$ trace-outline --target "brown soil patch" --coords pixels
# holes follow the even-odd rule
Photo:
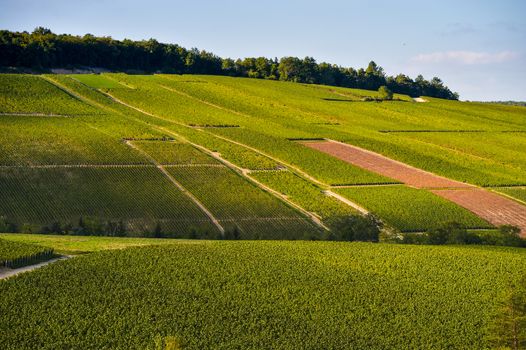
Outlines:
[[[394,160],[373,152],[357,147],[332,141],[323,141],[319,142],[303,142],[304,145],[323,152],[362,168],[399,181],[411,186],[419,188],[473,188],[471,185],[445,178],[408,165]]]
[[[513,225],[522,229],[522,236],[526,236],[526,206],[507,198],[483,189],[459,189],[457,190],[432,190],[432,192],[461,206],[471,211],[480,217],[497,226],[507,224]]]

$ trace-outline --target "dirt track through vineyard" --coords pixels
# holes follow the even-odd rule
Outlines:
[[[319,141],[315,142],[301,142],[305,146],[315,149],[372,172],[395,179],[413,187],[431,190],[434,194],[451,201],[467,209],[496,226],[506,224],[514,225],[521,229],[522,235],[526,237],[526,206],[513,200],[481,188],[468,184],[446,178],[411,166],[370,151],[354,146],[334,141]]]
[[[66,255],[68,256],[63,256],[35,264],[18,268],[12,269],[4,268],[0,269],[0,280],[15,276],[22,273],[29,272],[34,270],[56,262],[61,260],[65,260],[74,257],[70,255]]]

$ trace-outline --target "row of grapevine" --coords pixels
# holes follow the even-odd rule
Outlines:
[[[110,136],[104,128],[109,122],[104,121],[97,122],[94,117],[60,118],[26,117],[12,116],[0,116],[0,121],[2,128],[0,135],[0,165],[36,165],[89,164],[147,164],[148,160],[127,146],[117,138]],[[81,122],[84,118],[98,129],[91,128]]]
[[[179,134],[183,135],[191,142],[204,147],[214,152],[218,152],[221,156],[223,158],[233,163],[242,168],[256,170],[263,170],[280,168],[280,164],[273,160],[245,147],[223,140],[210,133],[206,133],[183,127],[171,128]]]
[[[101,111],[93,107],[78,100],[59,89],[44,79],[40,77],[32,75],[10,74],[0,74],[0,113],[12,113],[16,114],[23,113],[54,114],[73,116],[80,115],[100,115]]]
[[[166,167],[170,174],[195,196],[220,220],[232,221],[243,233],[246,238],[297,238],[319,231],[310,222],[293,209],[272,195],[263,191],[243,178],[233,171],[227,168],[207,167]]]
[[[139,148],[147,153],[154,158],[157,163],[168,165],[182,165],[186,164],[197,165],[220,165],[221,163],[213,158],[203,153],[187,143],[168,141],[131,141]]]
[[[276,171],[272,172],[255,172],[250,174],[250,176],[287,196],[292,201],[309,211],[317,214],[324,219],[329,219],[335,217],[356,214],[354,209],[338,200],[323,193],[323,189],[302,178],[288,171]]]
[[[4,267],[9,268],[17,268],[33,264],[50,259],[54,256],[54,250],[50,248],[29,244],[9,241],[0,238],[0,268]]]

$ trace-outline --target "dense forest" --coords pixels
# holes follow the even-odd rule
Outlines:
[[[131,73],[150,73],[157,72],[181,74],[206,74],[279,80],[376,90],[385,85],[393,92],[417,96],[428,96],[449,99],[458,99],[458,94],[451,91],[439,78],[435,77],[428,81],[420,75],[414,80],[403,74],[392,76],[386,75],[382,67],[371,61],[366,69],[347,68],[328,63],[317,63],[314,58],[283,57],[279,60],[262,57],[241,59],[221,58],[209,52],[193,48],[189,50],[176,44],[168,44],[160,43],[154,39],[138,41],[126,39],[121,41],[106,37],[97,37],[90,34],[79,36],[64,34],[58,35],[45,28],[39,27],[31,33],[0,30],[0,67],[27,68],[40,71],[52,68],[97,67]]]

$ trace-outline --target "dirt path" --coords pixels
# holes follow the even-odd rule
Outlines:
[[[160,164],[152,157],[146,152],[141,149],[132,143],[131,141],[127,140],[125,143],[142,154],[150,160],[168,179],[173,184],[184,194],[201,209],[201,211],[205,213],[216,227],[218,228],[222,235],[224,236],[225,230],[218,220],[198,199],[172,176],[165,168],[164,166]]]
[[[490,191],[468,184],[449,179],[408,165],[367,150],[354,146],[334,141],[324,141],[320,142],[301,142],[306,146],[328,154],[362,168],[400,181],[413,187],[426,189],[469,210],[480,217],[495,225],[511,224],[520,228],[523,236],[526,237],[526,207],[518,202]]]
[[[428,102],[428,101],[420,97],[415,97],[417,98],[413,98],[413,101],[419,103],[423,103]]]
[[[53,263],[61,260],[65,260],[74,257],[72,256],[62,256],[60,257],[48,260],[47,261],[36,264],[14,269],[2,268],[0,270],[0,280],[9,278],[10,277],[15,276],[19,274],[31,271]]]
[[[348,205],[352,207],[364,215],[369,213],[366,209],[353,202],[342,196],[336,193],[329,190],[323,192],[329,196],[333,197]]]

